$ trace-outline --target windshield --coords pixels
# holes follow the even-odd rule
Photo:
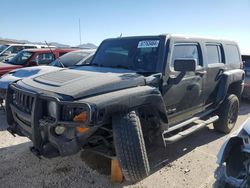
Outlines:
[[[20,52],[14,57],[7,62],[14,65],[22,65],[26,63],[28,59],[32,56],[33,52],[23,51]]]
[[[244,66],[248,68],[250,68],[250,59],[246,59],[248,60],[245,60]]]
[[[129,69],[141,72],[156,72],[157,68],[157,63],[159,59],[159,55],[160,39],[159,37],[145,37],[145,39],[140,37],[141,38],[129,38],[119,39],[107,40],[102,43],[98,51],[92,61],[90,65],[107,67],[122,68]]]
[[[62,56],[51,63],[49,64],[52,66],[62,67],[62,63],[64,67],[71,67],[77,64],[78,63],[90,54],[89,52],[79,51],[72,51],[74,52],[70,52]]]
[[[6,48],[10,46],[8,45],[0,45],[0,53],[6,49]]]

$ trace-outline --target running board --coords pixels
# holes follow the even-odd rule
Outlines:
[[[218,120],[220,118],[216,115],[206,120],[202,120],[198,119],[198,120],[196,119],[192,122],[188,121],[191,123],[195,123],[195,125],[194,125],[189,128],[174,135],[170,137],[165,138],[164,134],[169,133],[169,131],[165,131],[162,133],[162,137],[164,142],[165,148],[167,144],[170,144],[176,142],[189,135],[201,129],[209,124],[210,124]]]

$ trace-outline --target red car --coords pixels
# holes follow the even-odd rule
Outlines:
[[[25,67],[43,65],[47,65],[59,57],[69,52],[75,50],[73,49],[27,49],[20,52],[14,57],[12,59],[8,60],[3,63],[0,63],[0,76],[1,76],[10,71],[14,69]]]

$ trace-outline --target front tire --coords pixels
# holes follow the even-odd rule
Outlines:
[[[112,121],[113,125],[113,129],[114,143],[118,160],[122,169],[123,174],[126,180],[129,181],[136,182],[142,179],[148,175],[150,170],[144,140],[141,126],[139,117],[137,111],[130,111],[132,112],[117,115],[113,117]]]
[[[214,126],[215,130],[216,130],[223,133],[230,133],[230,132],[234,127],[238,117],[239,107],[239,100],[237,96],[233,94],[230,94],[224,101],[218,110],[217,113],[219,117],[219,120],[214,123]]]

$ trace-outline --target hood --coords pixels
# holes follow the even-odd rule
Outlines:
[[[5,69],[14,68],[12,69],[17,68],[21,67],[22,66],[16,65],[14,65],[6,63],[0,62],[0,69]]]
[[[1,63],[0,61],[0,76],[1,76],[10,71],[21,67],[22,66],[8,64],[4,63]]]
[[[24,79],[17,84],[23,87],[28,85],[44,93],[48,92],[49,93],[53,92],[58,94],[71,96],[76,99],[83,98],[89,96],[110,92],[122,89],[145,85],[145,80],[143,76],[131,70],[118,69],[103,67],[87,66],[83,66],[72,69],[66,69],[58,71],[45,74],[29,79]]]
[[[12,71],[7,74],[3,75],[0,79],[0,89],[7,89],[9,84],[15,81],[25,78],[29,77],[29,78],[37,76],[50,72],[58,70],[60,70],[61,69],[57,67],[47,66],[37,66],[33,67],[28,67],[24,68],[16,69]]]

